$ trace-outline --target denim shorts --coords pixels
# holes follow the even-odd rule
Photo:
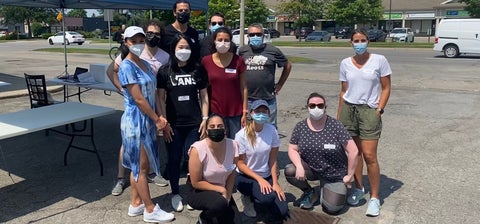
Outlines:
[[[352,104],[345,101],[341,109],[339,119],[343,124],[349,132],[352,137],[358,136],[360,139],[371,140],[376,140],[380,138],[382,129],[382,123],[381,116],[377,115],[376,108],[372,108],[365,104]]]

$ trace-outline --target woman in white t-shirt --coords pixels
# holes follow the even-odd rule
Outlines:
[[[189,170],[191,183],[195,191],[188,196],[185,200],[191,207],[197,210],[202,210],[199,217],[200,223],[211,223],[234,224],[234,212],[233,207],[236,203],[232,200],[232,194],[236,173],[234,171],[238,158],[238,143],[234,140],[225,137],[226,133],[224,119],[218,115],[211,115],[206,121],[206,126],[207,138],[196,142],[192,145],[189,151]]]
[[[357,205],[364,197],[364,189],[362,180],[363,162],[362,157],[366,162],[371,194],[366,214],[368,216],[378,216],[380,213],[379,189],[380,183],[380,170],[377,158],[377,148],[382,128],[382,120],[381,118],[390,95],[391,87],[391,82],[390,77],[392,72],[389,64],[386,58],[382,55],[369,53],[367,50],[368,42],[368,36],[365,30],[361,29],[355,31],[351,38],[351,43],[356,55],[344,59],[340,65],[340,73],[341,89],[338,110],[338,118],[345,126],[356,143],[359,149],[358,164],[355,173],[355,180],[356,186],[351,195],[347,198],[347,202],[351,205]]]
[[[268,123],[269,119],[269,112],[268,103],[264,100],[257,100],[252,102],[250,109],[250,113],[251,119],[248,121],[246,126],[236,133],[235,139],[239,144],[239,159],[237,163],[237,172],[239,172],[235,182],[237,190],[242,193],[241,197],[244,207],[244,214],[249,217],[255,217],[256,213],[253,201],[254,201],[272,208],[275,215],[279,216],[283,219],[288,216],[288,204],[283,190],[278,183],[278,177],[277,158],[280,142],[276,128],[272,124]]]

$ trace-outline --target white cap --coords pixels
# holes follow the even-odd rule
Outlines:
[[[145,34],[142,28],[137,26],[131,26],[127,28],[126,29],[124,33],[124,39],[130,38],[136,35],[137,34],[141,34],[145,36]]]

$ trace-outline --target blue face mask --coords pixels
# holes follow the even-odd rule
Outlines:
[[[263,113],[254,113],[252,116],[252,118],[255,122],[259,124],[263,124],[267,122],[268,122],[269,118],[269,117],[267,114]]]
[[[248,37],[250,38],[249,41],[250,45],[255,46],[261,46],[263,43],[263,37],[259,37],[256,36],[252,37]]]
[[[219,28],[224,27],[222,26],[221,26],[217,24],[215,25],[210,27],[210,30],[212,34]]]
[[[367,49],[367,43],[354,43],[353,46],[354,50],[356,54],[360,55],[365,53]]]

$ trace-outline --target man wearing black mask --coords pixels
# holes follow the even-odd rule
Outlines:
[[[170,52],[170,45],[174,37],[178,34],[182,34],[190,38],[193,44],[191,51],[191,57],[195,58],[199,58],[200,47],[199,42],[199,38],[197,30],[189,26],[190,14],[191,10],[189,0],[177,0],[173,6],[173,14],[175,18],[175,22],[165,27],[164,31],[162,35],[161,43],[160,47],[172,56],[176,52]]]

